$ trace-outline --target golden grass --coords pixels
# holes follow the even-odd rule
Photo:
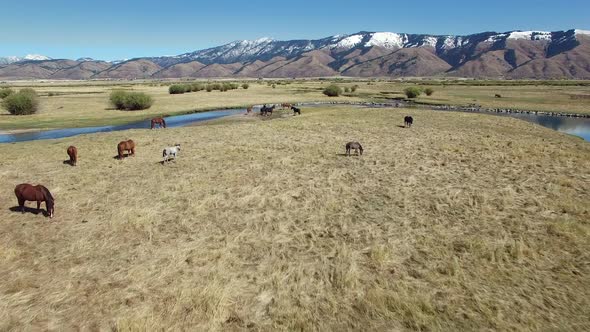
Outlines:
[[[304,108],[302,116],[266,121],[219,121],[214,125],[158,130],[136,130],[80,136],[68,139],[0,145],[0,330],[313,330],[590,330],[590,145],[582,140],[511,118],[471,114],[411,111],[416,123],[412,129],[398,128],[407,109]],[[39,215],[14,213],[13,187],[20,182],[43,183],[56,196],[56,216],[52,221]],[[137,143],[137,157],[114,161],[118,141],[129,138]],[[159,165],[162,147],[181,142],[181,155],[175,164]],[[358,139],[366,149],[363,157],[343,157],[345,142]],[[69,144],[79,147],[79,167],[63,165]]]
[[[172,115],[193,111],[246,106],[255,104],[270,103],[322,101],[372,101],[403,97],[403,91],[408,83],[383,81],[374,82],[348,80],[336,83],[342,87],[360,86],[357,91],[337,98],[331,98],[322,94],[322,89],[333,82],[308,80],[304,81],[292,81],[288,84],[276,84],[274,89],[265,82],[250,82],[250,89],[241,89],[224,92],[214,91],[209,93],[204,91],[178,95],[169,95],[167,86],[161,86],[155,83],[129,83],[93,82],[13,83],[15,89],[26,86],[32,87],[40,93],[40,110],[37,114],[29,116],[11,116],[4,110],[0,108],[0,130],[41,129],[94,126],[120,124],[150,118],[158,115]],[[590,113],[590,98],[572,98],[571,96],[590,96],[590,88],[586,86],[498,86],[438,85],[433,87],[436,93],[430,97],[423,95],[416,100],[422,102],[460,105],[479,104],[485,107],[498,107],[574,113]],[[154,97],[155,103],[150,109],[142,111],[120,111],[112,109],[108,102],[109,93],[114,89],[123,88],[147,93]],[[501,94],[504,98],[493,98],[496,93]],[[425,81],[421,86],[426,87],[429,82]],[[50,92],[58,95],[49,97]]]

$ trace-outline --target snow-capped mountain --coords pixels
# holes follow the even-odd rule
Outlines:
[[[18,56],[14,56],[0,57],[0,64],[9,64],[17,62],[28,61],[40,61],[51,60],[51,58],[43,55],[32,54],[28,54],[28,55],[22,57]]]
[[[578,35],[590,35],[590,31],[582,30],[570,30],[563,32],[531,31],[513,31],[502,33],[488,32],[464,36],[411,34],[388,32],[363,32],[347,35],[338,35],[316,40],[302,40],[280,41],[269,38],[263,38],[255,40],[245,40],[237,41],[221,46],[183,54],[177,56],[148,58],[156,63],[165,66],[181,62],[199,61],[204,64],[218,63],[223,64],[257,60],[266,61],[275,57],[283,57],[288,58],[298,56],[303,53],[315,50],[348,50],[358,48],[378,47],[391,50],[403,48],[432,47],[438,55],[457,49],[469,47],[484,42],[495,44],[499,47],[513,40],[528,41],[561,42],[565,39],[575,41]]]
[[[72,79],[103,78],[129,79],[136,78],[229,77],[310,77],[333,76],[373,77],[444,76],[510,78],[577,78],[590,79],[590,31],[573,29],[565,31],[533,31],[485,32],[463,36],[416,34],[388,32],[360,32],[352,34],[331,36],[322,39],[281,41],[266,37],[254,40],[239,40],[220,46],[177,55],[139,58],[107,62],[83,58],[76,60],[53,60],[49,62],[42,56],[12,57],[0,64],[0,78],[18,79],[23,78],[68,78]]]

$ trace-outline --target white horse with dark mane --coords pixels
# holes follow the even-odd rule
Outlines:
[[[180,144],[175,144],[175,146],[171,147],[167,147],[164,149],[162,154],[163,158],[162,164],[163,164],[168,161],[175,160],[176,160],[178,154],[180,150]]]

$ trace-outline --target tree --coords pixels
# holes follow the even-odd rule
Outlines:
[[[338,86],[333,84],[328,86],[323,90],[323,94],[324,94],[331,97],[335,97],[339,96],[342,92],[342,89]]]
[[[434,89],[433,89],[429,87],[429,88],[424,89],[424,93],[428,96],[430,96],[434,93]]]
[[[422,91],[419,87],[409,87],[405,89],[404,92],[408,99],[409,98],[416,98],[421,95]]]
[[[248,89],[249,88],[249,84],[247,83],[243,83],[242,86],[243,89]]]

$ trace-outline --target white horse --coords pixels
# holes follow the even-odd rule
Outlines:
[[[177,157],[178,152],[179,154],[180,148],[180,144],[177,144],[173,147],[166,147],[163,151],[163,159],[162,164],[163,164],[168,161],[175,160]]]

